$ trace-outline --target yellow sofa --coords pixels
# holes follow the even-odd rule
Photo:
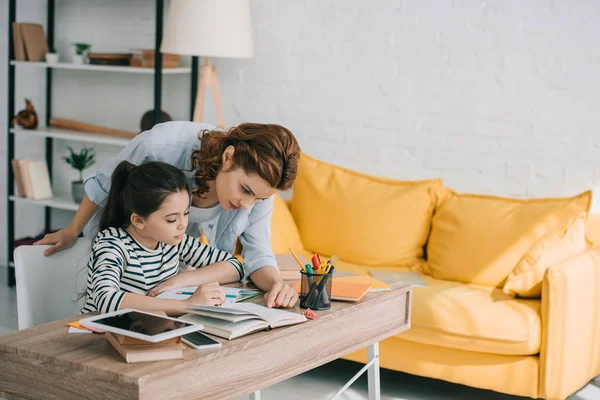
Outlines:
[[[458,196],[453,191],[444,189],[440,180],[423,181],[430,186],[426,193],[438,193],[428,198],[415,188],[419,183],[395,181],[372,177],[315,160],[303,154],[292,200],[285,201],[277,196],[272,219],[272,246],[275,253],[286,253],[290,247],[308,258],[316,251],[328,257],[332,252],[344,253],[337,269],[353,273],[365,274],[371,268],[407,271],[421,271],[427,286],[414,288],[412,324],[409,330],[380,343],[380,365],[385,368],[509,394],[534,398],[563,399],[581,388],[593,377],[600,374],[600,315],[597,311],[600,304],[600,246],[600,216],[591,215],[587,220],[588,249],[547,269],[541,284],[541,296],[530,298],[515,297],[503,291],[502,285],[463,282],[431,276],[428,257],[444,258],[428,247],[437,227],[435,220],[448,196]],[[366,349],[349,355],[345,359],[366,362]],[[394,213],[395,198],[411,199]],[[399,238],[402,245],[390,246],[389,235]],[[485,202],[490,196],[475,197],[468,201]],[[363,245],[365,241],[377,247],[377,254]],[[461,246],[454,234],[448,246]],[[419,261],[410,265],[400,265],[415,256]],[[355,262],[364,254],[368,254],[365,263]],[[378,212],[385,212],[383,220],[375,220]],[[424,218],[428,225],[415,224],[416,215],[419,222]],[[481,279],[484,283],[489,275],[482,274]],[[465,203],[469,210],[475,206]],[[398,213],[405,221],[395,217]]]

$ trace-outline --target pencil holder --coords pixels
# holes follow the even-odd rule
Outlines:
[[[305,309],[309,308],[313,310],[325,310],[331,308],[330,299],[331,301],[332,272],[321,274],[310,274],[305,272],[301,272],[301,276],[300,303],[300,307]]]

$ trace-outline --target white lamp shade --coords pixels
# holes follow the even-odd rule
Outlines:
[[[250,6],[248,0],[171,0],[167,16],[163,38],[161,45],[161,52],[184,55],[218,57],[245,58],[253,57],[253,46],[250,19]]]

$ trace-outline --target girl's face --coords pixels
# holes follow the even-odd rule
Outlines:
[[[235,210],[239,208],[248,209],[256,202],[265,200],[276,193],[277,189],[270,186],[268,182],[256,174],[248,174],[241,168],[231,169],[234,147],[230,146],[225,151],[223,155],[223,167],[215,179],[215,185],[217,197],[220,204],[224,209]]]
[[[131,220],[138,233],[145,238],[172,245],[180,244],[188,224],[189,204],[190,200],[188,192],[184,190],[167,196],[158,210],[149,215],[147,218],[143,218],[136,214],[133,214]]]

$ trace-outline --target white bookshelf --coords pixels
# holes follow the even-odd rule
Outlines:
[[[18,196],[9,196],[9,200],[16,203],[29,204],[46,207],[50,207],[55,209],[59,209],[73,211],[77,211],[79,204],[74,202],[69,195],[57,195],[52,198],[40,200],[31,200],[27,198]]]
[[[112,136],[104,134],[95,134],[86,132],[69,130],[50,127],[41,127],[34,130],[30,130],[19,128],[11,128],[10,133],[14,135],[28,135],[40,137],[77,141],[82,142],[103,144],[119,146],[125,146],[129,143],[131,139]]]
[[[62,63],[30,62],[32,61],[11,61],[10,64],[16,66],[27,66],[37,68],[48,68],[70,70],[98,71],[107,72],[118,72],[142,74],[149,74],[154,75],[155,71],[155,68],[122,66],[96,65],[84,64]],[[192,71],[190,67],[180,67],[176,68],[162,68],[162,75],[169,75],[188,74]]]

